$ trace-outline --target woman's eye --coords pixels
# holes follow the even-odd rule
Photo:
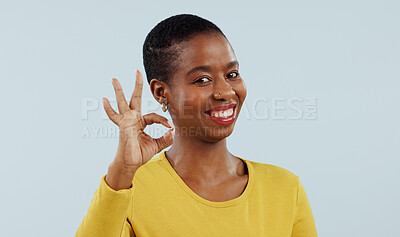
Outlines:
[[[206,80],[211,80],[206,77],[202,77],[204,78],[201,78],[195,81],[194,83],[203,83],[208,81]]]
[[[239,76],[239,73],[237,72],[232,72],[228,74],[228,78],[235,78]]]

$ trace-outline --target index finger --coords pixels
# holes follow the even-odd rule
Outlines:
[[[131,95],[130,106],[129,104],[130,109],[135,110],[139,112],[141,112],[141,106],[143,83],[143,77],[139,70],[136,70],[136,81],[134,90],[132,96]]]

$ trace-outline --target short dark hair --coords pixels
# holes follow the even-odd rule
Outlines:
[[[154,77],[170,85],[172,73],[173,72],[179,58],[180,48],[178,44],[189,39],[197,34],[214,32],[222,34],[226,38],[222,31],[213,23],[210,21],[195,15],[189,14],[178,14],[170,17],[158,23],[148,34],[143,45],[143,62],[148,82],[149,83]]]

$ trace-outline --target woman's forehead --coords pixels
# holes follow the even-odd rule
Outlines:
[[[215,34],[202,34],[198,35],[187,41],[185,41],[181,48],[180,53],[180,63],[186,70],[190,70],[194,67],[207,65],[210,66],[220,66],[225,67],[229,63],[236,61],[236,57],[232,48],[229,42],[220,34],[213,33]]]

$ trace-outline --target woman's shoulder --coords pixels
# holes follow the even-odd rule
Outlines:
[[[299,177],[291,171],[286,168],[276,165],[247,160],[250,165],[252,166],[256,179],[260,180],[264,182],[268,182],[279,183],[280,185],[284,183],[291,186],[292,185],[297,186]]]
[[[137,171],[136,172],[135,177],[146,177],[147,179],[150,178],[159,178],[154,176],[157,174],[157,176],[165,172],[165,170],[162,159],[163,159],[162,153],[158,153],[160,154],[157,154],[151,159],[143,165],[139,167]]]
[[[162,166],[162,161],[164,156],[163,152],[161,152],[153,156],[153,158],[152,158],[146,163],[139,168],[145,167],[148,168],[153,167],[151,168],[155,167]]]

